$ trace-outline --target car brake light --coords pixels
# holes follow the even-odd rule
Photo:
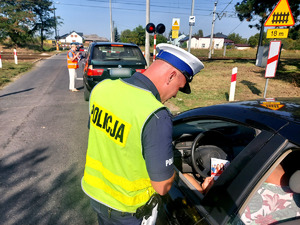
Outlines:
[[[87,75],[92,76],[101,76],[103,74],[104,70],[105,69],[93,69],[92,65],[91,67],[90,65],[87,72]]]
[[[146,71],[146,69],[136,69],[136,72],[142,73]]]
[[[116,47],[123,47],[123,45],[117,44],[111,44],[111,46]]]

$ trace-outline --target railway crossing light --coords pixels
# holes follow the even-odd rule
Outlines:
[[[155,25],[152,23],[148,23],[146,26],[146,30],[148,33],[152,33],[155,32]]]
[[[146,31],[149,33],[156,33],[161,34],[165,32],[165,25],[161,23],[159,24],[155,27],[156,26],[152,23],[148,23],[146,26]]]
[[[159,34],[161,34],[165,32],[165,25],[161,23],[157,25],[156,28],[156,32]]]

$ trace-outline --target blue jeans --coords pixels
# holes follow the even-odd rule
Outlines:
[[[92,208],[96,211],[99,225],[140,225],[142,221],[142,219],[137,219],[134,214],[130,213],[122,212],[112,209],[92,199],[91,200],[91,204]]]

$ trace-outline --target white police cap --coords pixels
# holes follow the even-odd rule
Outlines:
[[[190,53],[176,46],[169,44],[162,43],[155,46],[159,53],[156,57],[156,59],[160,59],[167,62],[177,69],[183,73],[186,78],[187,81],[185,87],[179,90],[185,93],[190,94],[191,92],[189,84],[192,80],[194,75],[201,71],[200,70],[204,68],[204,66],[202,62],[196,57]]]

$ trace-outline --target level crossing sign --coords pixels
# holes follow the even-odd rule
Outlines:
[[[291,12],[289,4],[287,0],[280,0],[266,21],[264,25],[266,27],[286,26],[293,26],[295,23],[293,16]]]
[[[178,18],[173,18],[172,21],[172,30],[179,30],[180,26],[180,19]]]
[[[271,77],[275,77],[275,73],[276,73],[277,66],[279,59],[279,54],[281,46],[281,41],[271,41],[270,43],[267,64],[265,72],[265,77],[267,78]]]

